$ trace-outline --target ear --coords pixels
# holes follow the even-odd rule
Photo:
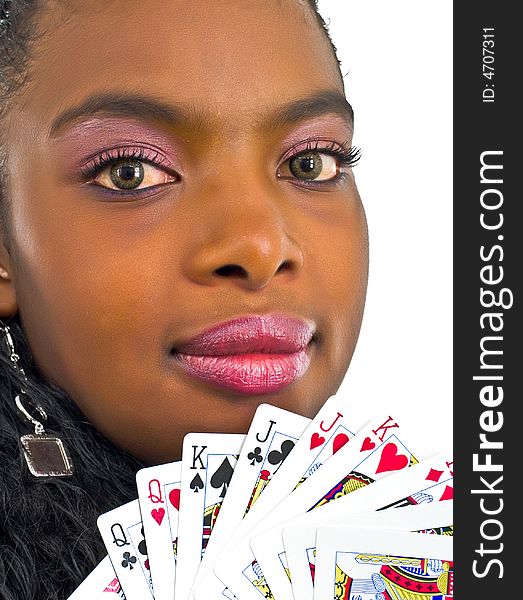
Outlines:
[[[9,253],[6,248],[3,242],[2,236],[0,234],[0,318],[13,316],[17,311],[17,305],[14,281],[13,282],[12,266]]]

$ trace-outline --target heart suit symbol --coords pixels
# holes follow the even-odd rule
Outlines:
[[[171,502],[172,506],[178,510],[179,510],[180,504],[180,489],[176,488],[169,493],[169,501]]]
[[[408,465],[409,459],[405,454],[398,454],[398,448],[393,442],[386,444],[382,452],[376,472],[376,474],[384,472],[402,469]]]
[[[152,509],[151,514],[152,518],[159,524],[157,525],[161,525],[162,522],[165,515],[165,510],[164,508],[160,508],[158,509]]]
[[[313,449],[321,445],[325,442],[325,438],[317,433],[315,431],[311,437],[310,449],[312,450]]]
[[[349,441],[349,437],[344,433],[339,433],[335,438],[333,442],[333,454],[337,454],[335,453],[341,448]]]
[[[366,437],[363,443],[361,448],[361,452],[373,449],[377,445],[369,438],[371,437]]]

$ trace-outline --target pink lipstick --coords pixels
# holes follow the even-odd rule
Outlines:
[[[314,326],[308,321],[278,314],[247,316],[222,323],[208,329],[173,349],[172,353],[177,361],[188,374],[215,386],[248,395],[264,394],[274,392],[294,382],[305,373],[310,363],[310,358],[307,351],[314,334]]]

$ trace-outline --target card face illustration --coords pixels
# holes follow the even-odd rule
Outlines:
[[[350,472],[346,472],[351,463],[341,465],[337,471],[333,471],[333,480],[337,482],[326,494],[321,492],[322,488],[314,490],[311,485],[315,478],[311,477],[303,487],[298,489],[288,498],[289,503],[294,496],[301,498],[306,490],[310,489],[309,504],[314,495],[322,494],[321,498],[312,505],[310,511],[369,485],[381,478],[404,469],[418,462],[396,432],[400,428],[391,417],[382,422],[383,434],[379,435],[380,427],[370,431],[368,435],[354,437],[357,443],[353,448],[357,451]],[[282,525],[250,541],[251,548],[270,588],[275,597],[291,597],[292,592],[289,568],[282,537]]]
[[[175,584],[175,598],[180,599],[188,598],[208,542],[219,514],[220,509],[227,492],[245,438],[244,434],[213,434],[191,433],[185,436],[182,451],[182,465],[176,575]]]
[[[302,527],[308,531],[308,560],[313,568],[316,554],[314,536],[317,529],[324,519],[337,520],[340,524],[347,515],[365,512],[372,510],[379,511],[423,503],[452,501],[453,479],[453,462],[438,456],[398,471],[394,474],[377,480],[372,484],[360,488],[353,493],[347,494],[335,501],[320,506],[275,528],[280,534],[285,527]],[[290,584],[288,576],[283,580],[278,555],[281,551],[274,542],[269,553],[265,558],[270,576],[277,578],[276,585],[286,589]],[[268,532],[259,536],[258,545],[271,534],[274,540],[278,540],[278,536],[273,532]],[[263,559],[263,546],[259,555]],[[251,539],[251,545],[255,544],[257,540]]]
[[[97,522],[98,528],[104,542],[113,566],[125,594],[126,600],[145,600],[153,597],[152,582],[150,574],[147,548],[138,500],[137,499],[99,516]]]
[[[180,501],[181,473],[181,460],[171,463],[140,469],[136,475],[138,497],[148,552],[149,564],[155,600],[174,600],[177,536]]]
[[[282,532],[283,539],[294,597],[304,600],[313,600],[313,588],[316,560],[316,535],[319,527],[330,527],[339,530],[349,527],[357,528],[363,526],[367,529],[390,529],[404,531],[431,533],[451,536],[453,532],[453,508],[451,502],[435,502],[409,506],[396,510],[386,510],[353,514],[348,514],[342,517],[320,521],[311,520],[309,528],[302,525],[286,527]]]
[[[285,566],[284,547],[280,536],[274,535],[276,546],[271,547],[268,552],[259,552],[265,563],[260,565],[252,550],[249,539],[276,526],[282,527],[286,521],[338,499],[379,479],[406,468],[417,462],[407,445],[400,440],[401,428],[395,417],[388,415],[374,420],[349,440],[319,469],[297,487],[264,518],[262,526],[255,527],[232,548],[226,559],[217,563],[215,572],[237,596],[258,597],[256,581],[260,581],[260,572],[265,574],[264,580],[275,597],[286,597],[293,593]]]
[[[317,561],[313,600],[342,599],[374,600],[378,598],[413,598],[427,600],[450,600],[453,596],[453,550],[452,539],[444,536],[418,534],[387,530],[379,530],[320,528],[317,535]]]

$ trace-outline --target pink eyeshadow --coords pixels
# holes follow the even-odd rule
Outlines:
[[[73,174],[87,161],[103,151],[126,146],[142,146],[155,148],[168,161],[167,165],[174,165],[174,158],[180,154],[172,137],[151,126],[126,118],[98,118],[90,119],[72,127],[53,141],[53,145],[58,155],[65,160]]]

